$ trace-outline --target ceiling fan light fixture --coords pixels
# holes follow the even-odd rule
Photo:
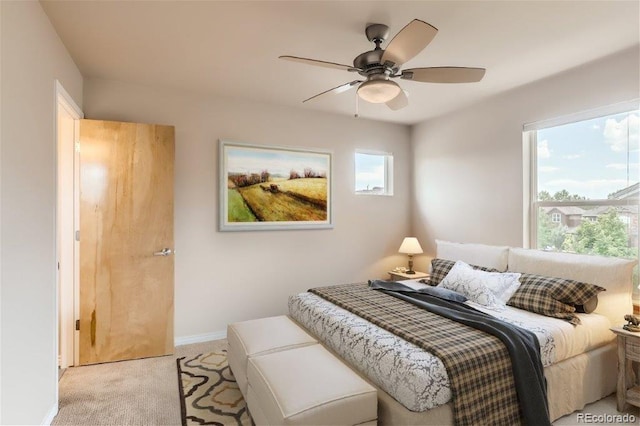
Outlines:
[[[395,82],[388,80],[370,80],[361,84],[357,90],[357,94],[364,100],[371,103],[385,103],[395,98],[401,91],[400,86]]]
[[[413,68],[401,70],[402,66],[420,53],[433,39],[439,30],[428,23],[415,18],[397,33],[383,50],[381,45],[388,37],[389,27],[383,24],[368,24],[365,31],[367,39],[375,44],[375,48],[360,54],[353,59],[353,66],[313,59],[287,55],[280,56],[281,59],[323,67],[355,72],[365,79],[352,81],[325,91],[304,100],[303,103],[328,94],[341,93],[358,85],[356,97],[356,110],[359,99],[372,103],[385,103],[388,108],[395,111],[409,106],[407,94],[393,79],[399,78],[422,83],[469,83],[481,81],[486,70],[482,68],[451,66]]]

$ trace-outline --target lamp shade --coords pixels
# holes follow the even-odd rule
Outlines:
[[[399,253],[410,254],[417,254],[424,253],[416,237],[405,237],[399,249]]]

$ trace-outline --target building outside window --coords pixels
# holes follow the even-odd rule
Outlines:
[[[355,154],[355,194],[383,195],[393,195],[393,155],[390,153],[377,152],[373,151],[357,150]]]

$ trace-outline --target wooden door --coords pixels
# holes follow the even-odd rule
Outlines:
[[[79,359],[80,365],[173,354],[174,287],[173,226],[174,137],[174,127],[167,126],[88,120],[80,120],[80,282]]]

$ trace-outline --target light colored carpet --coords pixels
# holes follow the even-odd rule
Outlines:
[[[226,340],[214,341],[177,347],[175,355],[171,356],[70,368],[66,370],[59,383],[60,400],[59,411],[51,425],[181,425],[176,358],[193,356],[203,353],[226,349],[227,344]],[[589,405],[582,411],[568,415],[554,422],[554,426],[568,426],[588,423],[579,417],[579,413],[594,415],[614,415],[623,414],[616,411],[616,401],[614,395]],[[634,414],[636,425],[640,418],[640,409],[630,406],[626,413]],[[604,418],[604,422],[591,424],[612,424]]]
[[[175,355],[169,356],[68,368],[59,382],[59,412],[51,425],[181,425],[180,404],[176,363],[176,358],[184,356],[194,356],[198,354],[226,348],[226,340],[215,341],[176,347]]]

